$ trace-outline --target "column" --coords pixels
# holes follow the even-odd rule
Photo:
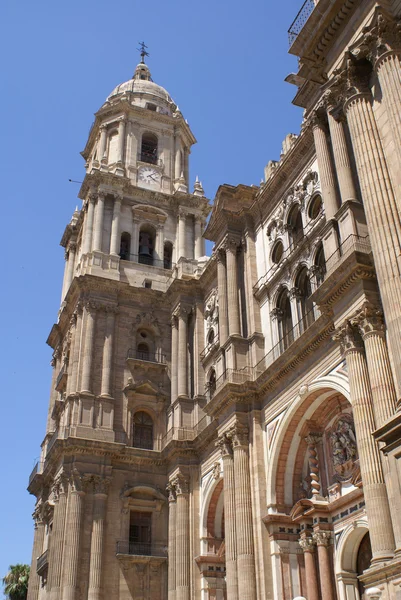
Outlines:
[[[156,258],[158,261],[157,266],[162,268],[164,265],[164,226],[161,222],[157,225],[155,245],[156,254]]]
[[[177,180],[181,177],[182,168],[181,159],[181,152],[178,140],[176,140],[175,162],[175,169],[174,173],[175,173],[174,179]]]
[[[364,494],[369,525],[369,530],[373,556],[372,563],[379,562],[393,557],[395,545],[387,494],[378,447],[372,435],[376,428],[373,413],[371,390],[366,360],[363,348],[363,343],[356,329],[348,322],[336,332],[334,339],[340,340],[342,352],[347,364],[352,408],[353,412]]]
[[[170,483],[167,487],[169,494],[169,510],[168,533],[168,600],[175,600],[176,588],[176,520],[177,500],[175,492],[175,487]]]
[[[102,371],[101,388],[101,396],[109,397],[113,397],[111,382],[112,378],[113,356],[113,346],[115,326],[115,320],[117,309],[115,306],[106,306],[106,327],[103,351]]]
[[[80,301],[76,307],[74,314],[76,322],[75,324],[74,339],[73,350],[70,356],[71,368],[71,372],[69,378],[69,383],[67,380],[68,394],[75,394],[78,390],[78,380],[79,362],[81,346],[82,324],[82,305]]]
[[[68,260],[68,251],[66,250],[64,254],[64,258],[65,260],[63,278],[62,286],[61,299],[61,303],[63,302],[66,294],[67,285],[66,287],[68,268],[69,265]]]
[[[96,314],[97,307],[95,303],[88,301],[85,305],[85,331],[84,348],[82,358],[82,374],[81,389],[82,393],[92,393],[91,379],[94,348]]]
[[[293,327],[293,333],[294,339],[298,338],[303,332],[306,328],[306,326],[302,320],[302,311],[298,309],[302,295],[301,291],[297,287],[293,287],[290,291],[289,295],[290,299],[291,312]]]
[[[83,254],[88,254],[92,249],[92,242],[94,221],[95,201],[96,197],[92,194],[91,194],[88,199],[86,216],[85,220],[83,236]]]
[[[323,115],[315,113],[312,120],[312,126],[320,177],[322,194],[326,217],[327,221],[333,218],[340,206],[337,194],[335,176],[330,153],[327,137],[326,124],[325,126]]]
[[[174,481],[177,499],[176,514],[176,594],[175,596],[176,600],[190,600],[190,551],[189,504],[189,490],[188,481],[180,474]]]
[[[61,596],[61,581],[63,557],[65,525],[66,515],[68,481],[65,475],[61,475],[54,483],[53,489],[54,507],[53,526],[49,551],[49,561],[48,588],[50,591],[50,600],[60,600]]]
[[[69,289],[72,282],[74,272],[75,262],[76,248],[77,246],[75,242],[70,242],[68,246],[68,265],[66,275],[65,285],[64,292],[64,298],[67,294]]]
[[[41,555],[43,551],[45,531],[45,524],[43,520],[42,507],[38,506],[33,513],[34,525],[35,529],[31,564],[27,596],[27,600],[38,600],[39,592],[41,583],[40,578],[36,571],[37,563],[37,558]]]
[[[125,137],[125,129],[126,119],[125,117],[121,117],[119,123],[119,132],[118,149],[117,162],[121,164],[123,163],[124,159]]]
[[[228,239],[226,247],[227,275],[227,300],[229,308],[228,314],[229,334],[230,336],[235,335],[241,335],[239,305],[238,288],[237,255],[238,243],[234,240]]]
[[[357,195],[353,178],[352,168],[347,145],[347,141],[344,128],[344,115],[333,114],[333,106],[328,107],[327,115],[332,144],[335,165],[342,203],[351,200],[357,200]]]
[[[314,542],[312,538],[306,537],[299,540],[299,543],[303,551],[305,564],[305,574],[308,600],[320,600],[318,585],[317,574],[315,562]]]
[[[83,505],[84,493],[82,490],[81,476],[77,473],[73,473],[70,479],[68,505],[66,519],[65,548],[64,554],[63,569],[62,600],[74,600],[78,599],[79,569],[80,565],[79,558],[81,532],[83,517]]]
[[[132,225],[131,246],[130,253],[132,256],[133,254],[137,261],[138,260],[139,252],[139,223],[138,219],[137,219],[134,214]]]
[[[69,361],[68,368],[68,374],[66,388],[66,397],[68,397],[71,393],[72,376],[73,368],[73,362],[75,345],[80,342],[77,339],[76,331],[77,323],[77,314],[75,310],[70,320],[70,326],[68,334],[71,340],[70,349]]]
[[[366,305],[356,316],[353,322],[359,329],[365,345],[365,350],[371,388],[373,408],[376,427],[380,428],[394,415],[396,404],[396,393],[388,353],[383,315],[380,309],[371,305]],[[388,456],[381,455],[389,502],[396,544],[396,548],[401,552],[401,497],[396,474],[392,472]]]
[[[353,67],[349,71],[347,87],[361,92],[348,98],[344,108],[348,121],[357,167],[373,253],[375,265],[388,332],[388,336],[394,362],[394,368],[398,382],[398,398],[401,392],[401,313],[399,306],[401,295],[401,265],[400,256],[401,234],[401,215],[398,210],[372,107],[372,97],[369,89],[367,76]]]
[[[194,256],[196,260],[199,260],[203,255],[202,232],[202,218],[198,216],[195,216],[194,233],[195,231],[195,252]]]
[[[104,205],[105,195],[103,192],[99,192],[97,197],[97,201],[95,215],[95,223],[93,239],[93,251],[102,251],[102,237],[103,231],[104,209]]]
[[[219,249],[216,254],[217,260],[217,272],[218,288],[219,310],[218,316],[219,320],[219,336],[220,346],[224,345],[228,336],[228,315],[227,292],[226,258],[224,249]]]
[[[107,493],[110,481],[98,476],[93,476],[93,483],[94,500],[90,555],[88,600],[101,600],[102,596],[102,563],[104,536],[104,524],[106,513]]]
[[[178,396],[182,396],[186,397],[188,394],[188,375],[187,371],[188,363],[188,344],[187,340],[188,332],[188,312],[185,308],[180,306],[178,314],[178,388]]]
[[[237,424],[228,432],[233,444],[235,491],[235,512],[237,547],[238,596],[240,600],[256,600],[256,582],[252,514],[252,505],[250,479],[249,464],[248,437],[248,429],[238,424]]]
[[[118,195],[114,199],[114,203],[113,212],[111,233],[110,252],[112,254],[118,256],[120,252],[120,220],[121,212],[122,196]]]
[[[239,600],[238,591],[237,556],[236,525],[235,521],[236,515],[234,468],[233,455],[230,440],[224,435],[218,438],[216,445],[220,448],[223,460],[224,490],[224,514],[225,536],[226,577],[227,600]]]
[[[171,320],[172,333],[171,358],[171,402],[174,402],[176,400],[178,393],[178,324],[177,317],[173,316]]]
[[[178,219],[178,255],[176,259],[178,263],[179,258],[187,256],[186,255],[186,213],[180,209]]]
[[[99,126],[100,132],[99,153],[98,158],[99,162],[101,162],[106,158],[105,153],[106,155],[107,137],[107,126],[103,124]]]
[[[319,568],[319,574],[321,590],[322,600],[335,600],[337,596],[334,591],[333,586],[333,579],[331,563],[331,558],[329,552],[329,546],[331,537],[331,533],[328,531],[322,531],[313,533],[313,538],[317,544]]]
[[[323,499],[320,493],[321,489],[318,455],[317,446],[320,442],[322,437],[320,433],[310,433],[305,439],[308,446],[309,456],[309,462],[311,483],[312,493],[312,499],[317,500],[321,500]]]

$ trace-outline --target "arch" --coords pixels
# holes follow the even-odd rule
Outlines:
[[[299,432],[304,422],[311,417],[318,407],[322,403],[335,392],[341,393],[350,403],[350,395],[348,381],[345,377],[339,374],[335,374],[320,378],[306,386],[307,391],[306,395],[298,395],[292,399],[284,413],[277,432],[274,437],[268,461],[269,469],[267,476],[267,504],[276,505],[278,501],[277,492],[279,468],[288,474],[287,494],[284,498],[287,504],[291,506],[293,493],[292,483],[296,457],[296,450],[290,455],[289,451],[292,443],[298,444]],[[294,422],[299,422],[296,426],[294,431]],[[284,485],[284,479],[281,484],[282,489]]]
[[[294,325],[292,318],[290,295],[287,288],[282,288],[277,298],[276,308],[278,309],[278,332],[282,351],[286,350],[291,345],[294,340],[294,333],[293,329]]]
[[[213,366],[209,371],[208,376],[208,385],[209,399],[210,399],[214,396],[216,389],[216,372]]]
[[[171,242],[167,241],[164,243],[163,258],[163,265],[165,269],[171,269],[172,267],[173,244]]]
[[[301,265],[295,279],[295,287],[298,293],[297,298],[298,318],[300,330],[300,334],[307,329],[315,320],[314,313],[314,306],[310,298],[312,294],[312,287],[308,271],[307,265]]]
[[[282,240],[277,240],[272,249],[271,254],[271,262],[274,264],[279,264],[283,257],[284,253],[284,246]]]
[[[154,261],[154,256],[156,237],[156,230],[150,223],[146,223],[141,225],[139,233],[138,258],[138,263],[149,265],[153,265]]]
[[[210,473],[210,478],[207,485],[202,505],[200,524],[201,553],[206,554],[213,548],[216,554],[218,553],[219,545],[224,537],[224,481],[221,476],[216,479]]]
[[[154,133],[150,132],[146,132],[142,134],[141,149],[141,161],[152,164],[157,164],[158,160],[158,138]]]
[[[133,447],[151,450],[153,450],[154,438],[154,423],[152,418],[149,413],[142,410],[137,410],[133,416],[133,432],[132,436],[133,442]]]
[[[138,496],[146,495],[158,500],[162,501],[164,504],[166,501],[166,497],[158,489],[153,486],[149,484],[140,483],[124,491],[122,495],[123,497],[127,498],[131,496],[140,495]]]
[[[316,247],[314,257],[314,264],[316,275],[316,286],[320,286],[324,279],[326,272],[326,262],[323,243],[321,241]]]
[[[287,225],[289,236],[290,246],[294,246],[302,241],[304,237],[303,224],[300,206],[297,202],[291,208],[288,214],[287,221]]]
[[[124,232],[121,234],[120,245],[120,250],[119,255],[122,260],[130,260],[131,246],[131,236],[128,232]]]
[[[322,212],[323,208],[323,204],[322,197],[320,193],[315,193],[311,198],[309,202],[307,211],[309,219],[311,220],[315,220]]]

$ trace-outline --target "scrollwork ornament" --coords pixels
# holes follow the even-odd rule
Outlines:
[[[343,326],[337,329],[335,333],[332,337],[333,340],[339,342],[340,344],[342,354],[345,356],[350,352],[359,352],[363,351],[363,343],[358,331],[348,320]]]
[[[379,335],[384,338],[385,334],[385,326],[383,312],[377,307],[367,305],[362,308],[352,320],[352,324],[360,330],[363,340],[372,335]]]
[[[168,499],[169,503],[177,501],[176,500],[176,495],[175,486],[173,482],[169,482],[167,486],[166,485],[166,489],[168,493]]]
[[[391,53],[401,54],[401,21],[389,18],[381,12],[377,12],[375,21],[372,25],[365,27],[362,32],[363,36],[362,42],[360,48],[360,53],[365,53],[367,58],[371,61],[375,69],[379,67],[382,60]]]
[[[108,492],[111,482],[110,478],[106,478],[101,476],[94,475],[92,479],[93,487],[93,493],[96,495],[106,495],[107,497]]]
[[[329,546],[331,539],[331,532],[327,531],[321,531],[313,533],[313,539],[317,545],[318,546]]]
[[[229,431],[228,435],[232,441],[233,449],[240,447],[248,447],[249,439],[249,431],[247,427],[239,424],[235,424]]]
[[[218,439],[215,444],[216,447],[219,448],[222,457],[228,456],[232,456],[232,446],[231,441],[227,435],[223,433]]]
[[[316,544],[315,540],[311,537],[306,537],[299,540],[299,544],[304,552],[313,552]]]
[[[173,483],[177,497],[179,495],[189,494],[189,482],[186,477],[182,474],[178,474],[174,479],[172,483]]]

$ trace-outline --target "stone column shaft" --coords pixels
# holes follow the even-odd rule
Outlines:
[[[330,539],[330,532],[320,532],[314,535],[317,542],[320,581],[322,600],[336,600],[336,595],[333,586],[333,581],[331,561],[328,544]]]
[[[178,253],[177,260],[182,257],[186,257],[186,217],[185,213],[181,212],[179,213],[178,228]]]
[[[78,597],[79,571],[80,564],[79,560],[80,542],[83,512],[83,493],[77,490],[75,484],[70,485],[66,520],[65,547],[63,566],[63,587],[62,600],[76,600]]]
[[[71,366],[70,381],[68,388],[69,393],[76,393],[78,390],[78,380],[79,362],[81,346],[82,324],[82,306],[78,304],[76,311],[76,322],[74,334],[74,342],[72,355],[70,360],[72,364]]]
[[[175,494],[171,486],[169,498],[169,511],[168,534],[168,600],[175,600],[176,588],[176,516],[177,504]]]
[[[401,235],[401,214],[399,214],[371,103],[371,92],[358,94],[349,99],[345,106],[361,187],[362,196],[370,235],[375,265],[388,332],[388,337],[394,360],[394,367],[398,383],[398,398],[401,392],[401,313],[399,306],[401,295],[401,266],[400,257]]]
[[[176,146],[175,161],[175,172],[174,170],[175,175],[174,179],[179,179],[181,175],[182,170],[181,159],[181,153],[179,145],[179,143],[176,139],[177,148]]]
[[[188,366],[188,339],[187,341],[188,333],[188,314],[185,309],[181,309],[178,318],[178,396],[188,396],[188,374],[187,370]]]
[[[171,359],[171,402],[174,402],[176,400],[178,393],[178,334],[178,326],[176,317],[172,317],[172,336]]]
[[[393,556],[395,545],[386,487],[384,480],[379,450],[372,434],[376,429],[374,420],[370,384],[366,360],[363,350],[362,341],[358,340],[357,335],[350,325],[346,325],[341,331],[343,349],[347,363],[351,398],[363,486],[373,558],[372,563],[388,559]]]
[[[117,162],[122,163],[124,159],[125,137],[125,118],[122,118],[119,123],[119,134],[118,151]]]
[[[121,205],[121,199],[117,196],[114,201],[113,216],[112,221],[111,236],[110,249],[110,253],[114,255],[119,255],[120,249],[120,227]]]
[[[217,257],[217,271],[218,287],[219,309],[219,337],[220,345],[223,345],[226,341],[228,337],[228,314],[227,291],[227,279],[225,257],[225,251],[220,250]]]
[[[223,459],[224,489],[224,514],[225,538],[226,576],[227,600],[239,600],[238,591],[237,556],[236,523],[236,506],[235,493],[234,464],[229,441],[223,437],[217,443],[221,448]]]
[[[53,524],[49,554],[48,588],[50,591],[50,600],[60,600],[61,596],[61,581],[64,545],[65,523],[66,518],[67,498],[66,491],[67,485],[64,481],[56,496],[54,509]]]
[[[190,533],[189,524],[189,498],[186,481],[181,483],[176,488],[177,499],[176,516],[176,594],[175,596],[176,600],[190,600],[190,552],[189,537]]]
[[[37,563],[37,558],[41,555],[43,551],[45,531],[45,525],[41,517],[34,513],[35,525],[34,540],[33,545],[32,556],[29,580],[27,598],[27,600],[38,600],[40,588],[40,578],[36,571]]]
[[[94,498],[94,508],[92,528],[91,541],[89,579],[88,600],[102,600],[102,563],[104,536],[104,522],[105,518],[107,497],[105,493],[95,493]]]
[[[327,220],[332,219],[338,210],[340,205],[337,195],[335,176],[324,124],[320,123],[320,118],[317,116],[313,126],[313,133],[321,183],[321,188],[326,217]]]
[[[229,308],[228,315],[229,335],[241,335],[240,321],[238,288],[237,255],[237,243],[229,243],[226,251],[227,267],[227,300]]]
[[[202,258],[203,253],[202,234],[202,222],[200,218],[199,217],[195,217],[194,231],[195,235],[195,252],[194,256],[197,261],[201,256]]]
[[[332,143],[333,153],[337,177],[340,190],[342,204],[349,200],[356,200],[357,196],[353,176],[352,169],[344,127],[344,124],[341,119],[336,119],[329,110],[327,115]]]
[[[315,560],[315,554],[313,550],[314,546],[313,541],[309,538],[303,538],[299,542],[304,552],[305,569],[305,573],[307,592],[307,596],[308,600],[320,600],[316,567]]]
[[[252,514],[252,506],[247,435],[247,430],[235,426],[232,433],[234,462],[235,494],[235,514],[237,547],[238,596],[240,600],[256,600],[256,582]]]
[[[75,349],[75,345],[80,342],[77,339],[77,322],[76,313],[74,313],[70,320],[70,330],[69,334],[71,337],[70,355],[68,369],[68,375],[66,387],[66,396],[69,396],[73,390],[71,388],[72,382],[73,384],[72,378],[74,363],[73,364]]]
[[[76,249],[76,243],[70,243],[68,251],[68,264],[67,268],[65,285],[64,292],[64,298],[67,294],[73,279],[75,263]]]
[[[92,368],[94,348],[96,315],[95,311],[95,307],[87,303],[85,306],[85,321],[86,325],[85,332],[84,349],[82,359],[82,371],[81,392],[92,393],[91,379],[92,377]]]
[[[159,262],[156,266],[163,267],[164,265],[164,229],[163,225],[159,224],[157,228],[155,245],[156,257]]]
[[[93,239],[93,250],[101,252],[102,250],[102,245],[104,213],[104,194],[100,193],[98,195],[96,207],[95,223]]]
[[[136,260],[138,260],[139,252],[139,223],[135,217],[133,220],[132,226],[131,245],[130,253],[137,257]]]
[[[105,125],[101,125],[100,128],[99,155],[98,156],[99,163],[105,157],[107,142],[107,126]]]
[[[95,200],[93,196],[91,196],[88,201],[87,210],[85,217],[85,221],[84,228],[82,244],[83,244],[83,254],[88,254],[92,249],[92,242],[94,222]]]
[[[102,375],[101,384],[101,395],[108,397],[112,396],[111,389],[112,370],[113,364],[113,347],[115,324],[115,310],[111,306],[106,315],[106,327],[103,351]]]

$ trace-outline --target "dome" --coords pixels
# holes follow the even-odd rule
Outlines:
[[[137,65],[133,78],[126,82],[122,83],[115,87],[107,99],[108,102],[116,96],[125,93],[125,92],[132,93],[145,100],[162,101],[161,105],[174,105],[174,102],[166,90],[152,81],[150,71],[148,67],[145,63],[142,62]]]

